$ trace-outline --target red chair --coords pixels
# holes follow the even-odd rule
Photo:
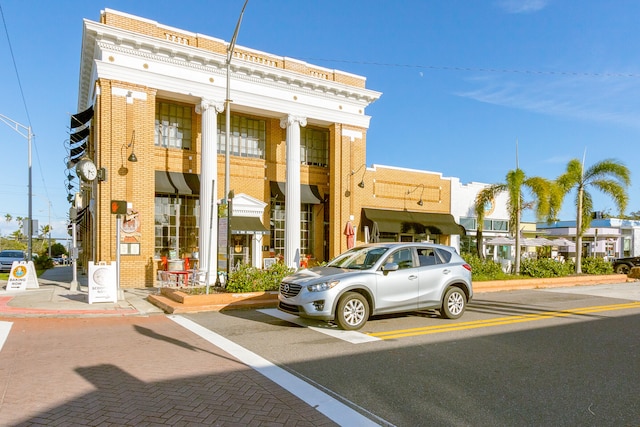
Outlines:
[[[167,271],[168,271],[168,260],[167,256],[161,256],[161,262],[162,270]]]

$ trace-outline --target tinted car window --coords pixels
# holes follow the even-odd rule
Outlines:
[[[24,256],[23,252],[19,251],[3,251],[1,252],[0,253],[0,257],[6,257],[15,258],[22,257]]]
[[[415,267],[414,266],[412,251],[409,247],[405,249],[401,249],[395,252],[387,259],[385,263],[389,263],[392,262],[397,264],[399,269],[403,269]]]
[[[441,263],[440,259],[436,254],[435,249],[431,248],[418,248],[418,258],[421,266],[425,266],[434,265]]]
[[[440,250],[436,249],[436,251],[440,256],[443,261],[443,263],[449,263],[451,260],[452,254],[449,252],[445,250]]]

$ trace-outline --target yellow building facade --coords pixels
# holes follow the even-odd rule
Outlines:
[[[72,117],[71,151],[68,166],[75,169],[89,161],[98,169],[94,179],[78,170],[83,185],[74,200],[80,263],[85,269],[88,262],[113,262],[118,258],[121,287],[155,286],[157,271],[173,261],[182,270],[186,259],[213,272],[241,263],[262,267],[279,258],[292,267],[330,259],[355,244],[373,241],[428,240],[449,245],[452,235],[465,232],[451,217],[451,182],[437,173],[376,165],[366,166],[366,134],[370,119],[364,110],[382,94],[366,88],[366,78],[235,45],[232,60],[226,63],[228,42],[108,9],[101,12],[100,22],[84,21],[78,107],[82,113]],[[227,124],[226,97],[227,78],[230,82],[230,120]],[[118,200],[126,202],[126,213],[114,214]],[[226,127],[231,131],[227,158]]]

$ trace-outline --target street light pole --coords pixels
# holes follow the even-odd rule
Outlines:
[[[30,126],[23,125],[1,114],[0,115],[0,120],[6,124],[19,134],[27,139],[28,143],[28,216],[27,233],[28,241],[27,260],[32,261],[32,234],[33,236],[32,224],[32,156],[31,152],[33,135]]]
[[[230,43],[227,49],[226,68],[226,81],[225,120],[225,184],[224,201],[230,193],[230,120],[230,105],[231,101],[230,96],[230,65],[234,50],[237,37],[248,0],[245,1],[237,23]],[[227,241],[226,255],[227,261],[227,276],[229,273],[229,262],[230,252],[229,248],[230,242]],[[228,232],[229,237],[231,233],[230,227],[231,225],[229,221],[227,224]],[[228,216],[229,218],[230,213],[229,211]]]
[[[226,84],[225,117],[226,118],[225,129],[225,196],[229,195],[230,187],[230,158],[229,160],[230,152],[230,105],[231,101],[230,96],[230,65],[234,50],[237,37],[248,0],[245,0],[245,2],[242,9],[230,43],[227,49],[226,68]]]

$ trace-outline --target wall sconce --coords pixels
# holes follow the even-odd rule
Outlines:
[[[357,185],[361,188],[365,188],[364,177],[366,173],[366,164],[362,164],[358,169],[354,170],[351,171],[347,177],[348,177],[348,182],[347,189],[345,192],[345,197],[349,197],[351,193],[350,190],[350,186],[351,182],[350,178],[356,174],[361,170],[365,168],[360,181]]]
[[[118,173],[120,176],[124,176],[128,174],[128,169],[125,165],[124,158],[125,153],[128,148],[132,148],[131,153],[127,158],[127,162],[138,162],[137,157],[134,152],[135,136],[135,129],[132,133],[131,142],[128,144],[124,142],[121,146],[121,165],[119,169],[118,168]]]
[[[416,205],[423,206],[423,199],[422,199],[424,191],[424,184],[418,184],[415,188],[411,189],[406,192],[406,195],[408,195],[414,192],[419,188],[422,188],[420,195],[420,197]]]
[[[132,134],[131,141],[128,145],[127,148],[131,147],[131,153],[127,159],[130,162],[136,162],[138,161],[136,156],[134,152],[135,144],[135,130],[132,130]]]

